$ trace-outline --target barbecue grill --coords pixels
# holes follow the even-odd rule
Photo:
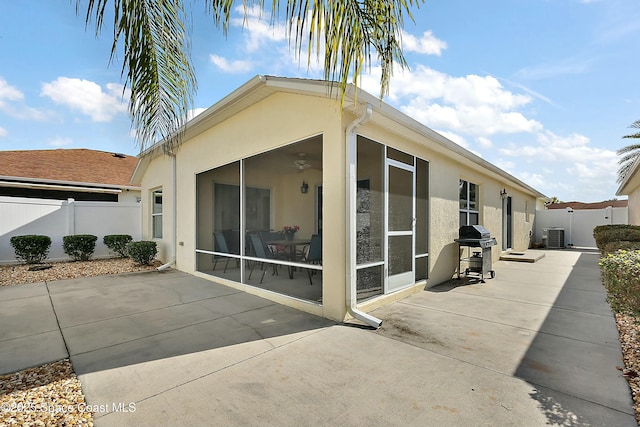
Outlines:
[[[490,278],[495,278],[495,272],[492,268],[491,248],[497,244],[496,238],[490,236],[490,232],[480,225],[466,225],[459,228],[459,238],[454,240],[459,246],[459,252],[460,254],[458,268],[458,278],[460,278],[461,270],[461,263],[466,262],[465,276],[469,276],[472,273],[478,275],[482,283],[484,283],[484,276],[489,274]],[[464,247],[468,248],[465,255]],[[481,250],[476,250],[471,248],[478,248]]]

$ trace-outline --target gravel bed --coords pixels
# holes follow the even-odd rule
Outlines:
[[[64,360],[47,364],[6,375],[0,375],[0,427],[9,426],[93,426],[93,414],[91,406],[86,404],[80,383],[69,360]],[[51,268],[38,271],[29,271],[29,265],[0,265],[0,286],[12,286],[29,283],[60,280],[109,274],[117,274],[153,270],[159,263],[149,266],[137,266],[128,258],[94,260],[82,262],[63,262],[51,263]]]
[[[77,378],[68,359],[28,369],[12,374],[0,376],[0,426],[93,426],[93,414],[90,406],[86,405],[80,382]]]
[[[624,376],[627,380],[631,390],[636,419],[640,426],[640,323],[640,319],[635,318],[627,315],[615,314],[616,321],[619,332],[619,337],[623,355],[624,367],[619,367]]]
[[[68,262],[57,262],[48,264],[52,268],[36,271],[29,271],[30,266],[26,265],[0,265],[0,286],[7,286],[30,283],[70,279],[81,277],[87,277],[111,274],[119,274],[131,272],[152,270],[157,267],[159,263],[149,266],[142,266],[134,264],[134,262],[127,258],[115,258],[111,259],[102,259],[86,261]]]

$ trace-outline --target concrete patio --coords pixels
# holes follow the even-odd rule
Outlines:
[[[6,373],[70,356],[90,405],[133,404],[135,411],[95,413],[96,426],[149,425],[347,425],[351,426],[394,425],[516,425],[520,426],[635,425],[629,388],[617,367],[622,365],[616,327],[600,282],[596,251],[543,251],[546,256],[533,263],[502,261],[493,264],[497,276],[480,285],[454,281],[419,293],[372,313],[384,321],[381,329],[374,331],[355,325],[336,324],[212,282],[175,271],[100,277],[0,288],[0,373]]]

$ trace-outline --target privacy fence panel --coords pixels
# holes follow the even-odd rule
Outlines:
[[[16,263],[14,251],[10,244],[10,237],[17,235],[38,234],[50,236],[52,243],[48,259],[52,261],[68,260],[62,248],[62,239],[64,235],[79,234],[92,234],[98,236],[94,258],[103,258],[112,256],[103,243],[103,236],[110,234],[129,234],[136,240],[141,240],[141,208],[139,203],[97,202],[81,202],[70,199],[65,201],[8,197],[0,197],[0,264]]]
[[[536,242],[542,242],[545,235],[545,230],[552,228],[560,228],[564,230],[564,241],[567,246],[570,245],[581,247],[596,247],[595,239],[593,237],[593,230],[595,226],[611,224],[628,224],[628,211],[626,207],[622,208],[608,207],[603,209],[586,209],[580,210],[550,209],[538,210],[536,213]]]

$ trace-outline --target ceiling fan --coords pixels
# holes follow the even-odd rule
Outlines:
[[[305,153],[299,153],[298,156],[299,158],[293,161],[293,166],[297,168],[300,173],[304,171],[304,170],[312,167],[312,165],[311,164],[307,162]]]

